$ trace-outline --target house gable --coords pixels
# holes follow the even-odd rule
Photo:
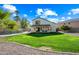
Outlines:
[[[43,18],[35,18],[35,20],[34,18],[32,22],[34,26],[35,24],[36,26],[37,21],[40,25],[45,25],[46,24],[47,25],[52,24],[56,24],[56,23],[49,21]]]

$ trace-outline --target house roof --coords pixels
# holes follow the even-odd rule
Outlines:
[[[75,19],[71,19],[64,21],[58,23],[69,22],[75,22],[79,21],[79,18],[73,18]]]
[[[51,26],[48,24],[44,25],[31,25],[34,26]]]
[[[52,23],[57,24],[54,22],[52,22],[44,18],[38,17],[32,20],[33,21],[37,19],[40,19],[45,20]]]

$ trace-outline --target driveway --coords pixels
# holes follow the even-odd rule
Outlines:
[[[79,36],[79,33],[64,33],[67,34],[77,36]]]
[[[37,48],[33,48],[29,46],[26,46],[19,44],[7,42],[0,42],[0,55],[55,55],[68,54],[66,55],[70,54],[68,55],[74,54],[76,53],[62,53],[52,52],[48,52],[36,49]]]
[[[68,34],[70,35],[79,36],[79,33],[68,33],[60,31],[58,32]]]

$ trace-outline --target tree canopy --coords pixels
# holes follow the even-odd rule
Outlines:
[[[24,17],[23,17],[21,21],[21,27],[25,29],[27,28],[29,24],[28,20]]]
[[[11,13],[9,11],[5,11],[1,9],[0,10],[0,31],[4,31],[5,29],[9,31],[13,30],[16,30],[18,28],[17,23],[13,20],[9,17],[11,17]],[[15,29],[15,28],[16,28],[16,29]]]
[[[15,18],[11,19],[11,13],[9,11],[5,11],[2,9],[0,9],[0,32],[2,32],[6,30],[11,31],[17,31],[22,28],[25,29],[27,29],[29,24],[28,20],[24,17],[23,17],[21,21],[21,17],[19,15],[19,11],[17,11],[13,12],[17,15],[13,17]]]

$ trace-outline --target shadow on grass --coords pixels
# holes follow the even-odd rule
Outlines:
[[[31,33],[26,35],[37,37],[41,37],[54,35],[62,35],[63,33],[56,32],[53,32],[49,33]]]

